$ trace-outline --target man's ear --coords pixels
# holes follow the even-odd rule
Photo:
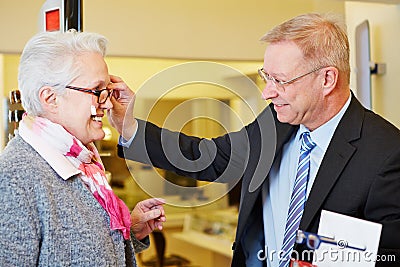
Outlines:
[[[57,107],[57,95],[53,88],[49,86],[43,86],[39,91],[39,98],[41,103],[44,110],[44,111],[53,113]]]
[[[324,74],[323,81],[323,91],[325,95],[329,95],[332,91],[337,86],[339,74],[339,70],[335,67],[327,67],[323,69]]]

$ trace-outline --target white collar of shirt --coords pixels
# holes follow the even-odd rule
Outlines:
[[[53,169],[58,175],[62,177],[62,179],[66,180],[75,175],[82,172],[74,166],[72,164],[63,154],[48,145],[45,141],[23,133],[24,132],[19,132],[19,135],[39,153],[42,157]]]

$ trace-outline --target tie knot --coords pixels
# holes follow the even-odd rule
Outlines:
[[[316,145],[312,140],[309,132],[305,132],[301,134],[301,150],[304,151],[311,151]]]

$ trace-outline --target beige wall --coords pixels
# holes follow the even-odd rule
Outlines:
[[[300,13],[318,11],[332,11],[344,13],[344,5],[342,1],[328,0],[282,0],[278,1],[240,0],[205,0],[201,1],[187,0],[152,1],[122,0],[111,1],[107,0],[83,0],[84,6],[84,16],[83,27],[85,31],[95,31],[103,34],[110,39],[109,54],[115,55],[149,57],[207,59],[246,59],[257,60],[262,58],[264,47],[258,40],[272,26]],[[38,16],[41,6],[46,1],[32,0],[16,0],[10,1],[0,0],[0,35],[2,39],[0,43],[0,53],[19,53],[28,39],[38,31]]]
[[[18,83],[17,79],[18,73],[18,68],[20,56],[17,54],[4,54],[3,57],[3,70],[4,76],[3,74],[4,87],[3,94],[4,96],[8,96],[10,91],[15,90],[18,88]]]
[[[400,128],[400,110],[399,106],[400,94],[399,86],[400,82],[400,49],[398,44],[400,41],[400,5],[396,5],[373,3],[347,2],[345,6],[346,8],[346,17],[352,52],[351,57],[353,75],[351,82],[351,86],[356,92],[355,71],[354,42],[355,31],[355,27],[367,18],[370,26],[371,52],[371,60],[375,62],[387,63],[387,72],[383,75],[373,75],[372,80],[373,110],[393,123]]]

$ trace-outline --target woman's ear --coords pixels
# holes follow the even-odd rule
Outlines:
[[[39,91],[39,98],[42,105],[44,111],[49,112],[54,112],[57,107],[57,95],[53,88],[49,86],[43,86]]]
[[[323,81],[323,91],[325,95],[329,95],[332,91],[334,89],[335,89],[338,82],[339,70],[335,67],[327,67],[323,69],[324,74]]]

